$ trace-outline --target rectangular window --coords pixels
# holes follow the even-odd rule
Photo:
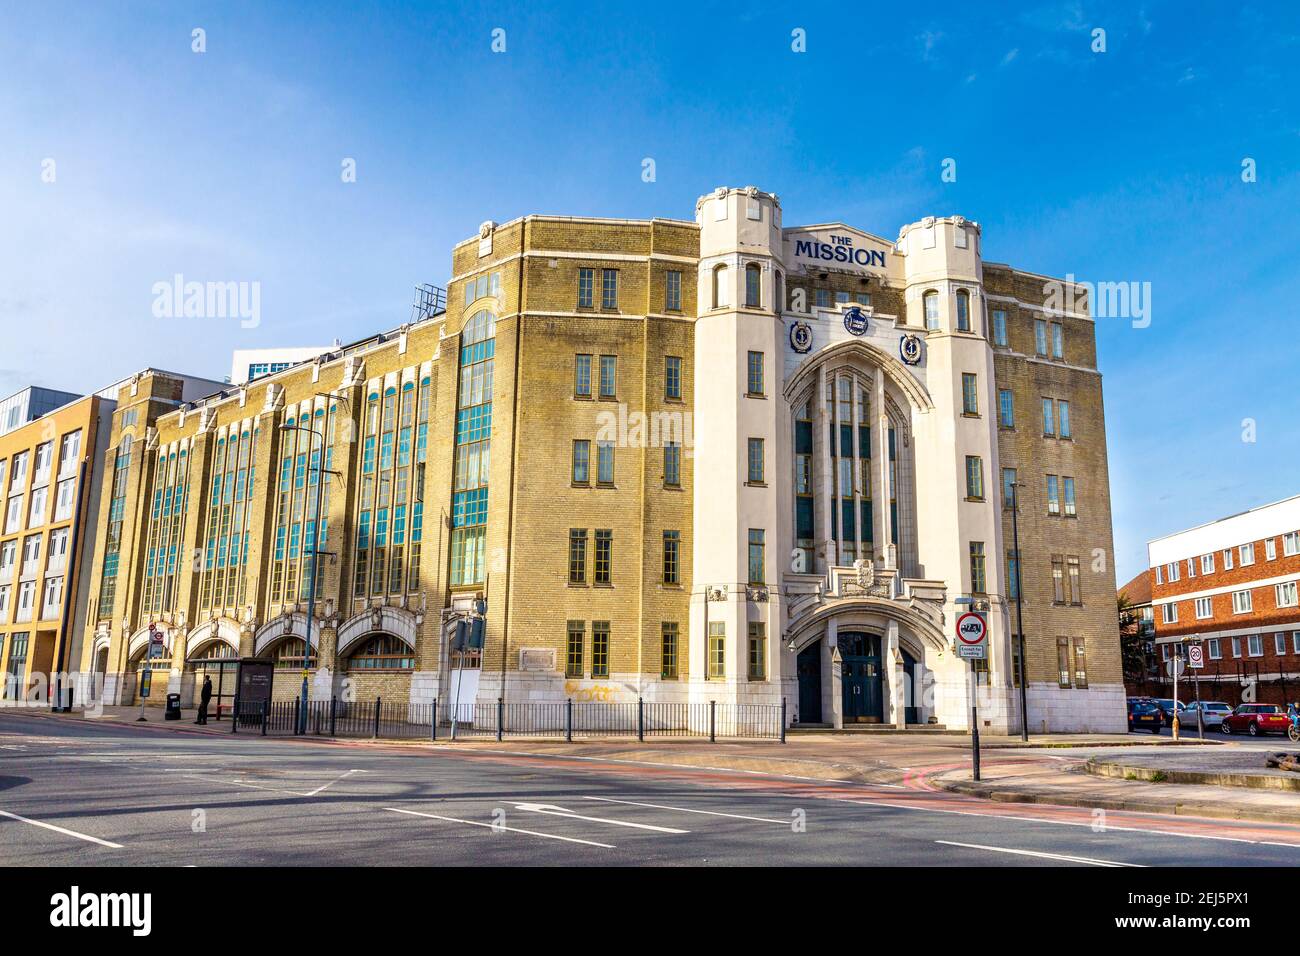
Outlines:
[[[665,310],[674,312],[682,310],[682,272],[677,270],[668,270],[666,274],[665,287]]]
[[[1019,564],[1017,555],[1014,550],[1007,550],[1007,578],[1008,600],[1016,600],[1019,596]]]
[[[1250,613],[1253,609],[1252,591],[1248,590],[1237,591],[1232,594],[1234,614]]]
[[[1059,480],[1057,475],[1046,475],[1046,483],[1048,510],[1048,515],[1060,515],[1059,487]]]
[[[678,648],[679,626],[676,622],[662,622],[661,627],[661,678],[667,680],[676,680],[678,676]]]
[[[1276,539],[1272,537],[1265,539],[1265,558],[1270,561],[1276,559]]]
[[[706,680],[725,680],[725,622],[710,621],[708,631],[707,665]]]
[[[963,401],[963,413],[967,415],[978,415],[977,380],[975,373],[962,373]]]
[[[969,546],[971,589],[972,593],[981,594],[986,592],[985,555],[984,542],[971,541]]]
[[[592,678],[604,678],[609,677],[610,622],[606,621],[592,621],[592,659],[591,674]]]
[[[1058,431],[1060,439],[1072,439],[1072,431],[1070,415],[1070,402],[1062,400],[1057,402],[1059,425]]]
[[[1047,338],[1047,324],[1045,320],[1039,319],[1035,321],[1035,340],[1036,354],[1040,356],[1046,356],[1048,353]]]
[[[665,399],[671,401],[680,401],[682,397],[682,358],[674,356],[667,356],[665,360]]]
[[[1181,566],[1179,562],[1175,561],[1167,564],[1165,568],[1167,581],[1173,583],[1180,580]]]
[[[1014,428],[1014,398],[1012,389],[999,389],[999,425],[1004,428]]]
[[[612,529],[598,529],[595,533],[595,551],[593,583],[599,585],[610,585],[612,581]]]
[[[663,533],[662,578],[664,584],[676,585],[680,583],[680,532],[676,530],[665,530]]]
[[[993,324],[994,344],[997,346],[1007,346],[1008,343],[1007,334],[1006,311],[1002,310],[993,310]]]
[[[815,290],[815,303],[817,308],[830,308],[832,304],[832,298],[830,290],[820,288]]]
[[[761,529],[749,529],[748,536],[748,583],[752,585],[761,585],[765,583],[765,531]]]
[[[585,439],[573,441],[572,470],[572,483],[586,485],[590,479],[589,471],[590,461],[590,441]]]
[[[937,293],[930,292],[923,295],[924,316],[926,328],[930,330],[937,330],[939,326],[938,297]]]
[[[750,680],[766,680],[766,625],[762,622],[748,622],[748,676]]]
[[[1240,565],[1243,567],[1251,565],[1255,562],[1255,552],[1253,543],[1249,543],[1239,546]]]
[[[1080,569],[1080,562],[1078,556],[1068,556],[1067,561],[1067,568],[1070,603],[1077,606],[1082,604]]]
[[[1208,597],[1203,597],[1195,599],[1195,615],[1197,619],[1208,619],[1213,616],[1212,603],[1212,598]]]
[[[1294,556],[1300,553],[1300,531],[1293,531],[1283,535],[1283,556]]]
[[[1069,643],[1068,638],[1060,637],[1057,640],[1058,670],[1058,682],[1060,687],[1065,688],[1070,687],[1070,674]]]
[[[1088,686],[1087,676],[1086,647],[1085,639],[1081,637],[1074,637],[1074,687],[1083,689]]]
[[[1053,555],[1051,559],[1053,591],[1053,601],[1057,604],[1065,604],[1064,560],[1061,555]]]
[[[599,369],[599,398],[604,399],[614,399],[616,394],[616,356],[608,355],[601,355]]]
[[[1221,646],[1219,638],[1211,638],[1206,641],[1206,646],[1207,654],[1210,659],[1217,660],[1221,659]]]
[[[1226,549],[1222,551],[1224,571],[1232,570],[1234,566],[1233,559],[1233,553],[1232,549]]]
[[[614,481],[614,444],[610,442],[597,442],[597,484],[602,485],[612,485]]]
[[[565,676],[569,678],[582,678],[584,674],[584,663],[585,622],[570,620],[567,624],[567,638]]]
[[[1202,555],[1200,559],[1201,565],[1201,574],[1209,574],[1215,572],[1215,555],[1211,552],[1210,554]]]
[[[1241,658],[1241,645],[1239,637],[1231,637],[1231,644],[1232,654],[1234,658]]]
[[[748,483],[752,485],[760,485],[764,483],[764,440],[760,438],[748,438]]]
[[[1003,507],[1010,509],[1016,506],[1015,496],[1017,492],[1016,483],[1017,471],[1013,468],[1004,468],[1002,471],[1002,487]]]
[[[1276,595],[1276,606],[1279,608],[1297,607],[1297,582],[1292,581],[1278,584],[1275,587]]]
[[[956,293],[956,328],[960,331],[970,331],[969,298],[969,294],[963,290]]]
[[[1274,640],[1275,654],[1279,656],[1283,656],[1287,653],[1286,635],[1283,633],[1274,633]]]
[[[1186,563],[1188,575],[1189,578],[1195,577],[1197,573],[1195,560],[1192,558],[1188,558]]]
[[[615,311],[618,307],[618,271],[614,269],[602,269],[602,309]]]
[[[1056,359],[1063,359],[1063,325],[1060,323],[1051,323],[1052,343],[1052,357]]]
[[[1077,514],[1075,496],[1075,478],[1063,475],[1062,482],[1062,486],[1064,501],[1064,514],[1068,516],[1074,516]]]
[[[576,398],[592,398],[592,354],[577,354],[575,358],[575,369],[574,392]]]
[[[594,270],[590,268],[579,268],[578,303],[578,308],[591,308],[594,303]]]
[[[1052,399],[1048,398],[1042,398],[1042,419],[1043,435],[1046,437],[1055,437],[1055,423],[1054,404]]]
[[[1162,623],[1171,624],[1178,622],[1178,608],[1176,603],[1170,603],[1162,605]]]
[[[680,467],[681,447],[679,443],[670,442],[665,444],[663,449],[664,461],[664,484],[668,487],[680,487]]]
[[[587,544],[587,529],[570,529],[569,536],[569,571],[568,580],[570,584],[586,584]]]
[[[1263,650],[1262,635],[1256,634],[1248,636],[1247,640],[1248,654],[1251,657],[1259,657],[1263,655]]]
[[[966,456],[966,495],[968,499],[982,500],[984,496],[982,468],[982,459],[978,456]]]
[[[764,356],[762,352],[756,351],[748,351],[747,394],[752,397],[764,395]]]

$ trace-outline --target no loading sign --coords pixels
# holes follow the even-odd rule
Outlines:
[[[964,659],[986,659],[986,647],[987,625],[982,615],[974,612],[968,612],[959,616],[956,621],[957,651],[958,657]]]

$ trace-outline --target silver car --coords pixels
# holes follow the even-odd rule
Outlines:
[[[1224,717],[1232,713],[1232,707],[1224,702],[1204,701],[1194,702],[1187,705],[1185,712],[1180,715],[1180,723],[1185,727],[1195,727],[1197,723],[1197,710],[1200,710],[1204,727],[1209,728],[1216,728],[1222,725]]]

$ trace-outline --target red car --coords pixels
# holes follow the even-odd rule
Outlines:
[[[1287,734],[1290,724],[1290,720],[1282,708],[1274,704],[1243,703],[1237,706],[1231,714],[1224,717],[1220,728],[1224,734],[1244,732],[1254,736],[1269,733]]]

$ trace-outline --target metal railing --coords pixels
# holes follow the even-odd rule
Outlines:
[[[373,701],[310,701],[304,706],[300,698],[262,702],[236,701],[230,733],[250,732],[266,736],[302,735],[332,737],[367,737],[375,739],[474,739],[515,737],[576,738],[613,737],[668,737],[776,739],[785,742],[786,710],[784,700],[780,705],[652,702],[643,701],[606,703],[565,701],[513,703],[506,702],[462,704],[454,720],[448,707],[440,710],[437,700],[428,703],[386,702],[377,696]]]

